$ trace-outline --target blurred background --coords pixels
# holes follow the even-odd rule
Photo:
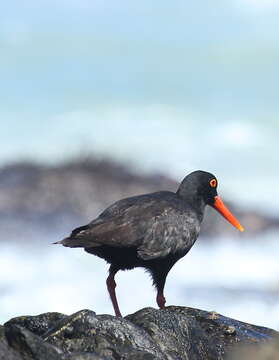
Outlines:
[[[241,235],[214,212],[209,210],[199,239],[189,254],[177,263],[168,277],[166,288],[167,303],[213,310],[237,319],[279,329],[279,211],[278,160],[279,110],[278,106],[279,78],[278,66],[279,56],[279,0],[157,1],[46,0],[11,1],[0,4],[0,78],[0,122],[0,216],[1,233],[0,250],[0,292],[1,298],[0,323],[18,315],[57,311],[69,314],[86,307],[100,313],[113,313],[105,285],[108,267],[103,260],[85,253],[80,249],[68,249],[50,244],[69,234],[72,228],[88,223],[112,202],[127,196],[160,190],[175,190],[185,175],[194,170],[201,169],[214,173],[219,180],[219,193],[247,230]],[[119,305],[125,315],[146,306],[155,306],[155,295],[149,277],[140,269],[117,274]]]

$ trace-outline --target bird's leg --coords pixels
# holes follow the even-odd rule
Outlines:
[[[162,267],[157,267],[159,268],[153,268],[152,271],[153,282],[157,290],[156,303],[157,301],[158,306],[160,309],[164,309],[165,307],[166,300],[164,296],[164,288],[167,275],[169,271],[169,267],[162,269]]]
[[[163,292],[158,290],[156,300],[158,305],[160,309],[164,309],[165,307],[166,300],[163,294]]]
[[[117,273],[118,269],[115,270],[115,269],[111,267],[109,270],[109,275],[106,281],[108,291],[114,308],[115,315],[118,317],[122,317],[121,313],[120,312],[117,300],[115,291],[116,285],[116,283],[114,279],[115,274]]]

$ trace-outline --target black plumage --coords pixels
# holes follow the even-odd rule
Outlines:
[[[111,264],[107,281],[107,285],[116,315],[121,316],[116,298],[114,277],[117,271],[141,267],[145,268],[151,273],[154,284],[157,289],[157,302],[159,307],[164,308],[165,300],[163,292],[167,275],[173,265],[189,251],[195,242],[198,236],[205,206],[210,205],[215,207],[217,195],[217,181],[214,175],[203,171],[195,171],[184,178],[176,193],[164,191],[132,197],[118,201],[109,207],[87,225],[74,229],[71,235],[58,243],[68,247],[83,247],[86,252],[99,256]],[[231,223],[222,209],[217,208]],[[239,223],[232,224],[242,230]]]

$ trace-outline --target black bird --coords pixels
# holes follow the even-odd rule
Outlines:
[[[157,291],[156,301],[160,309],[164,308],[166,300],[163,293],[167,274],[176,262],[188,253],[198,236],[206,205],[212,206],[239,230],[243,231],[242,227],[225,206],[217,194],[217,180],[215,176],[205,171],[195,171],[186,176],[175,193],[167,191],[162,191],[149,194],[136,196],[120,200],[113,204],[101,213],[99,217],[92,221],[87,225],[79,227],[73,230],[70,236],[61,241],[57,242],[67,247],[83,247],[86,252],[99,256],[111,264],[107,281],[107,286],[116,316],[121,316],[115,292],[116,284],[114,278],[116,273],[120,270],[132,269],[136,267],[143,267],[150,272]]]

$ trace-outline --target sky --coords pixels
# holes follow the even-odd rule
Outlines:
[[[277,2],[264,1],[265,5],[260,7],[261,2],[252,0],[210,1],[198,1],[191,5],[177,0],[172,2],[160,1],[147,2],[109,1],[82,1],[13,1],[1,6],[1,49],[1,77],[5,84],[2,88],[2,111],[18,110],[15,105],[20,106],[23,111],[55,113],[85,108],[95,104],[160,103],[180,105],[204,111],[223,113],[236,108],[250,114],[255,100],[261,114],[265,112],[266,104],[271,108],[276,107],[277,79],[273,71],[278,59],[278,49],[276,45],[279,33],[278,19],[279,7]]]
[[[276,188],[279,171],[277,165],[279,120],[278,98],[279,22],[279,1],[269,0],[175,1],[103,1],[99,0],[43,1],[14,1],[0,4],[0,103],[1,141],[0,165],[28,158],[52,163],[80,154],[90,152],[124,161],[140,171],[161,171],[179,180],[188,172],[199,168],[213,172],[227,184],[223,190],[244,204],[260,204],[262,200],[268,202],[270,208],[279,210],[276,199],[279,192]]]

